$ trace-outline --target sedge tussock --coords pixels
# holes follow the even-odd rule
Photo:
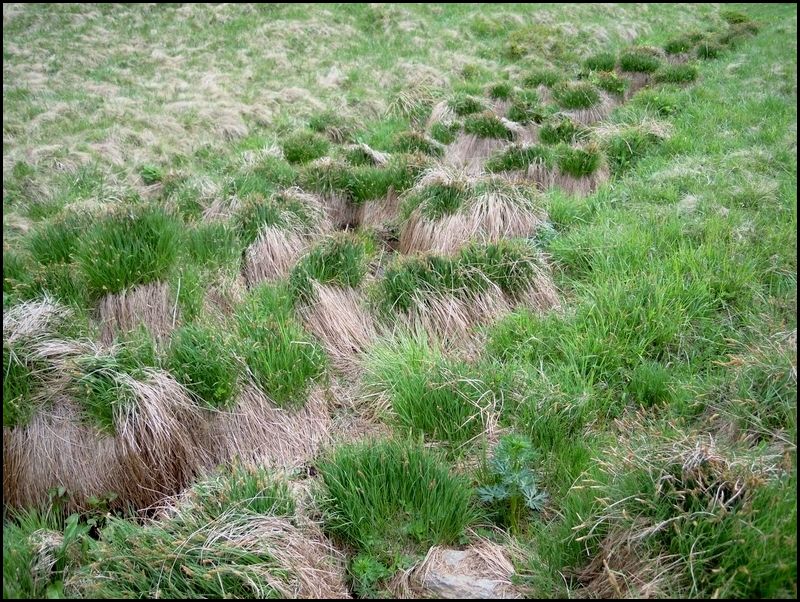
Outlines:
[[[599,92],[600,102],[590,107],[580,109],[563,111],[564,113],[572,119],[576,123],[584,125],[591,125],[608,118],[613,110],[619,103],[614,97],[605,92]]]
[[[140,325],[146,327],[156,339],[163,340],[169,336],[177,321],[177,310],[176,299],[172,297],[169,285],[164,282],[153,282],[128,289],[118,293],[110,293],[103,297],[99,304],[99,313],[101,324],[101,343],[110,344],[118,334],[134,331]]]
[[[457,252],[472,240],[490,243],[506,238],[529,237],[535,235],[536,231],[547,219],[546,213],[538,206],[528,190],[503,182],[504,178],[494,179],[464,182],[470,197],[455,213],[432,219],[426,216],[426,207],[420,205],[410,215],[401,232],[399,250],[404,253],[431,251],[444,254],[452,254]],[[434,183],[452,184],[455,179],[445,171],[437,182],[436,173],[427,175],[412,194]]]
[[[49,337],[52,333],[55,326],[61,324],[71,316],[71,310],[45,294],[43,298],[16,304],[3,314],[3,336],[4,342],[12,346],[16,343],[21,342],[41,341]]]
[[[593,173],[578,177],[557,170],[553,176],[551,182],[551,186],[561,188],[564,192],[575,195],[586,196],[596,191],[598,187],[607,181],[610,177],[610,172],[607,165],[603,164]]]
[[[429,129],[434,125],[439,123],[446,124],[450,124],[456,121],[457,116],[450,106],[450,103],[445,100],[434,105],[425,128]]]

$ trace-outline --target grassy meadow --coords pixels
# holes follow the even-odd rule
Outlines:
[[[788,4],[435,4],[89,5],[3,4],[3,68],[3,597],[354,598],[431,597],[429,576],[446,548],[473,554],[468,577],[493,582],[502,598],[785,598],[797,596],[796,304],[797,298],[796,6]]]

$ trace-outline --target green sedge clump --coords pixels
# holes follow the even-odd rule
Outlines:
[[[563,109],[573,110],[586,109],[596,105],[600,102],[600,96],[597,90],[589,82],[565,82],[554,87],[553,94],[555,100]]]
[[[538,145],[529,146],[511,145],[511,146],[496,153],[487,159],[485,165],[485,169],[489,172],[494,173],[506,171],[526,170],[532,163],[539,163],[549,166],[552,162],[552,153],[545,147]]]
[[[406,219],[418,206],[426,219],[437,220],[454,213],[465,203],[469,196],[469,190],[465,184],[458,182],[450,183],[436,183],[414,190],[405,200],[401,213]]]
[[[598,171],[602,164],[603,160],[603,156],[600,150],[593,146],[589,146],[582,148],[576,148],[567,146],[563,146],[558,149],[556,162],[558,167],[561,172],[576,178],[586,177]]]
[[[500,121],[496,116],[489,112],[485,112],[477,115],[471,115],[466,118],[464,122],[464,131],[469,134],[482,138],[511,140],[513,137],[513,132]]]
[[[631,49],[622,53],[619,60],[620,67],[624,72],[645,73],[652,73],[659,69],[661,62],[659,58],[648,52],[638,49]]]
[[[406,131],[396,136],[393,146],[394,151],[405,153],[419,153],[434,157],[441,157],[443,154],[443,148],[420,132]]]
[[[686,64],[681,65],[665,65],[653,74],[653,81],[659,83],[684,84],[692,83],[697,80],[699,73],[696,65]]]
[[[369,258],[374,251],[374,241],[363,235],[357,235],[344,231],[335,235],[314,246],[295,266],[290,277],[290,287],[295,298],[305,301],[313,300],[313,281],[323,284],[334,285],[341,287],[358,287],[366,276]]]
[[[507,112],[507,116],[510,120],[521,124],[540,123],[545,119],[546,112],[540,101],[539,96],[534,90],[524,90],[515,96]]]
[[[281,145],[285,159],[290,163],[306,163],[326,155],[329,149],[330,143],[325,137],[316,132],[309,130],[301,130],[290,135],[282,141]]]
[[[97,296],[108,293],[117,293],[128,287],[139,284],[146,284],[165,277],[174,264],[180,248],[183,232],[183,223],[160,207],[146,205],[122,208],[100,219],[83,237],[75,252],[76,261],[92,294]]]
[[[219,330],[201,325],[187,325],[173,333],[169,346],[167,361],[167,366],[175,378],[187,388],[195,399],[207,408],[220,409],[230,407],[234,401],[240,369],[231,345]]]
[[[523,83],[526,87],[537,87],[541,85],[548,87],[553,87],[564,79],[564,75],[560,72],[550,69],[539,69],[531,72],[524,76]]]
[[[613,53],[607,52],[601,52],[586,58],[583,62],[583,67],[590,71],[613,71],[616,64],[616,57]]]
[[[539,139],[541,143],[550,145],[562,143],[572,143],[582,136],[583,130],[579,125],[567,116],[557,116],[543,123],[539,131]]]
[[[483,111],[486,108],[481,100],[473,96],[465,94],[458,94],[448,100],[448,105],[453,112],[462,117]]]
[[[461,130],[462,126],[459,122],[447,123],[436,123],[431,126],[430,134],[433,139],[443,144],[448,145],[455,141],[456,137]]]

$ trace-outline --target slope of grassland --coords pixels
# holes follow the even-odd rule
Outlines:
[[[430,5],[92,6],[4,5],[4,597],[419,597],[429,592],[450,548],[464,551],[472,578],[488,579],[503,597],[796,597],[796,9],[794,5]]]

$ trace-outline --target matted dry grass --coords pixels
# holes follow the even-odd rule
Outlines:
[[[228,411],[215,411],[208,416],[208,422],[204,437],[204,443],[215,463],[224,462],[237,458],[246,462],[253,462],[274,467],[299,467],[315,456],[321,445],[328,441],[331,421],[327,400],[324,391],[319,388],[312,389],[304,406],[297,410],[283,409],[277,406],[253,383],[245,383],[232,409]]]
[[[360,356],[374,340],[377,335],[377,329],[371,315],[367,309],[361,293],[356,289],[333,286],[313,282],[312,301],[300,308],[299,313],[305,324],[313,334],[321,340],[326,351],[337,369],[345,373],[352,373],[358,370],[360,362]]]
[[[109,293],[100,300],[98,312],[101,325],[101,343],[111,344],[117,335],[133,331],[139,326],[143,326],[158,340],[166,340],[176,325],[179,317],[178,312],[177,298],[173,298],[168,284],[164,282],[154,282],[149,284],[139,285],[118,293]]]

